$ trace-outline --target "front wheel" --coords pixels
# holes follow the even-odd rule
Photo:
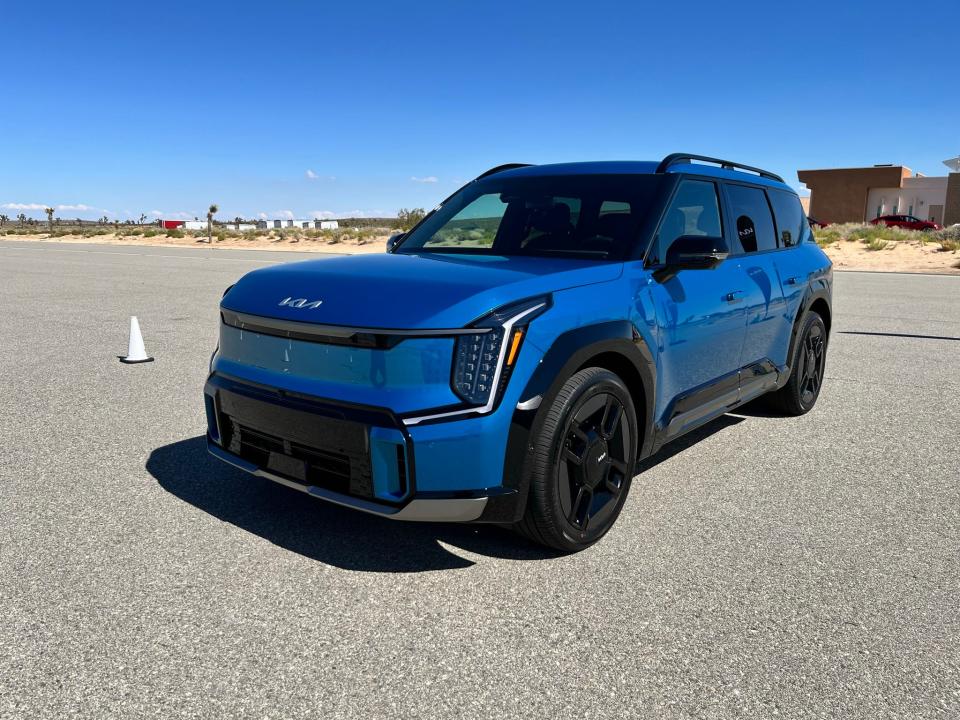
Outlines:
[[[587,368],[575,374],[567,380],[549,408],[540,432],[535,436],[529,496],[525,514],[517,529],[531,540],[555,549],[568,552],[581,550],[598,541],[612,526],[619,515],[627,496],[637,459],[638,427],[635,409],[628,389],[616,374],[601,368]]]
[[[804,316],[791,360],[791,374],[787,383],[779,390],[768,396],[770,405],[786,414],[796,416],[802,415],[812,409],[818,398],[824,377],[827,343],[827,333],[825,325],[820,315],[811,311]]]

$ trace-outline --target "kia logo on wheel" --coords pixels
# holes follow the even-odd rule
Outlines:
[[[279,303],[279,306],[286,306],[300,309],[307,308],[313,309],[318,307],[322,304],[322,300],[309,301],[305,298],[297,298],[287,297]]]

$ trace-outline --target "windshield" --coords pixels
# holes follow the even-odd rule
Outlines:
[[[623,259],[634,246],[641,222],[662,179],[655,175],[567,175],[561,176],[500,178],[492,177],[469,184],[407,236],[394,252],[401,253],[463,253],[497,255],[531,255],[594,258],[598,260]]]

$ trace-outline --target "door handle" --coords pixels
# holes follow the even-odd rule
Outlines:
[[[793,276],[788,278],[784,281],[786,285],[796,285],[798,281],[799,278],[797,276]]]
[[[741,290],[737,290],[727,293],[725,297],[726,302],[731,303],[737,303],[743,300],[743,298],[745,291]]]

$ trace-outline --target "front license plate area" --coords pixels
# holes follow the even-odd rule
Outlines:
[[[306,482],[307,466],[305,461],[280,453],[274,452],[270,452],[267,465],[267,469],[303,482]]]

